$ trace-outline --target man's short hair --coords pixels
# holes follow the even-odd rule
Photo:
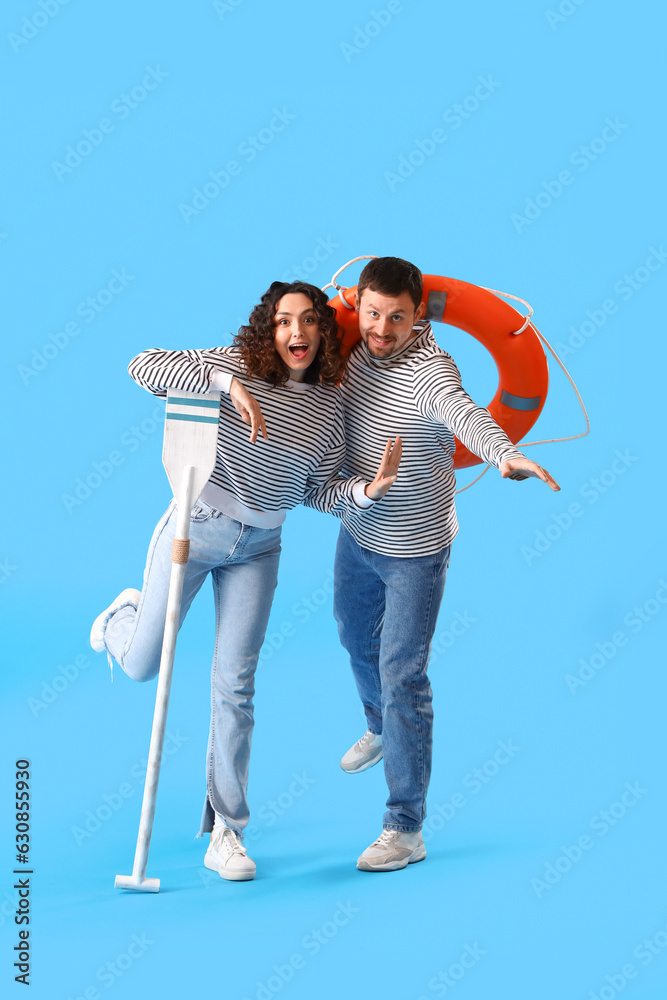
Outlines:
[[[378,257],[368,262],[361,272],[357,290],[359,299],[366,288],[388,296],[397,296],[406,291],[410,294],[416,310],[421,302],[423,293],[423,275],[415,265],[403,259],[395,257]]]

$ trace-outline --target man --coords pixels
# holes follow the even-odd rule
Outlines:
[[[405,450],[397,481],[383,502],[362,513],[350,509],[343,515],[334,568],[334,611],[341,641],[348,653],[368,723],[367,733],[342,757],[341,768],[350,773],[361,772],[383,759],[389,793],[381,836],[360,855],[356,866],[363,871],[393,871],[426,858],[421,832],[431,768],[433,711],[427,667],[453,541],[458,529],[454,500],[455,480],[453,465],[455,437],[508,478],[538,477],[555,490],[560,489],[548,472],[521,454],[486,410],[476,405],[464,390],[453,359],[436,345],[429,322],[423,322],[422,273],[411,263],[391,256],[372,260],[361,273],[355,303],[362,338],[350,354],[347,380],[342,384],[346,431],[346,459],[342,474],[370,479],[388,437],[401,436]]]

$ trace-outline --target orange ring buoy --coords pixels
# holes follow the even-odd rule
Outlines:
[[[488,407],[490,414],[515,444],[523,438],[538,419],[546,399],[548,388],[548,368],[546,356],[532,322],[519,334],[514,333],[523,325],[524,317],[505,301],[486,289],[457,279],[424,274],[424,301],[426,308],[425,319],[436,322],[445,322],[469,333],[489,350],[498,368],[499,382],[496,393]],[[341,354],[346,355],[360,338],[357,312],[343,303],[340,296],[345,295],[345,302],[352,306],[357,285],[340,292],[328,302],[336,310],[338,323],[343,328]],[[467,449],[457,438],[454,460],[454,468],[466,468],[483,461]]]

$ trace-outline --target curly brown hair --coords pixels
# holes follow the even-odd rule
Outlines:
[[[262,296],[259,304],[255,306],[246,325],[241,326],[232,344],[240,350],[243,363],[249,376],[262,379],[275,386],[284,385],[290,377],[289,369],[276,351],[274,318],[278,302],[286,294],[301,293],[311,300],[321,336],[321,342],[315,358],[305,373],[304,381],[311,384],[337,384],[343,376],[346,360],[340,356],[341,334],[336,317],[336,312],[328,303],[327,297],[318,287],[302,281],[288,282],[275,281]]]

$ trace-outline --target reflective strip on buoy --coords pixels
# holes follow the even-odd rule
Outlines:
[[[527,411],[535,410],[539,407],[541,398],[540,396],[534,397],[522,397],[514,395],[502,389],[500,401],[503,405],[507,406],[516,410]]]
[[[427,305],[425,317],[426,320],[437,322],[444,322],[444,314],[447,296],[447,292],[433,290],[428,293]]]

